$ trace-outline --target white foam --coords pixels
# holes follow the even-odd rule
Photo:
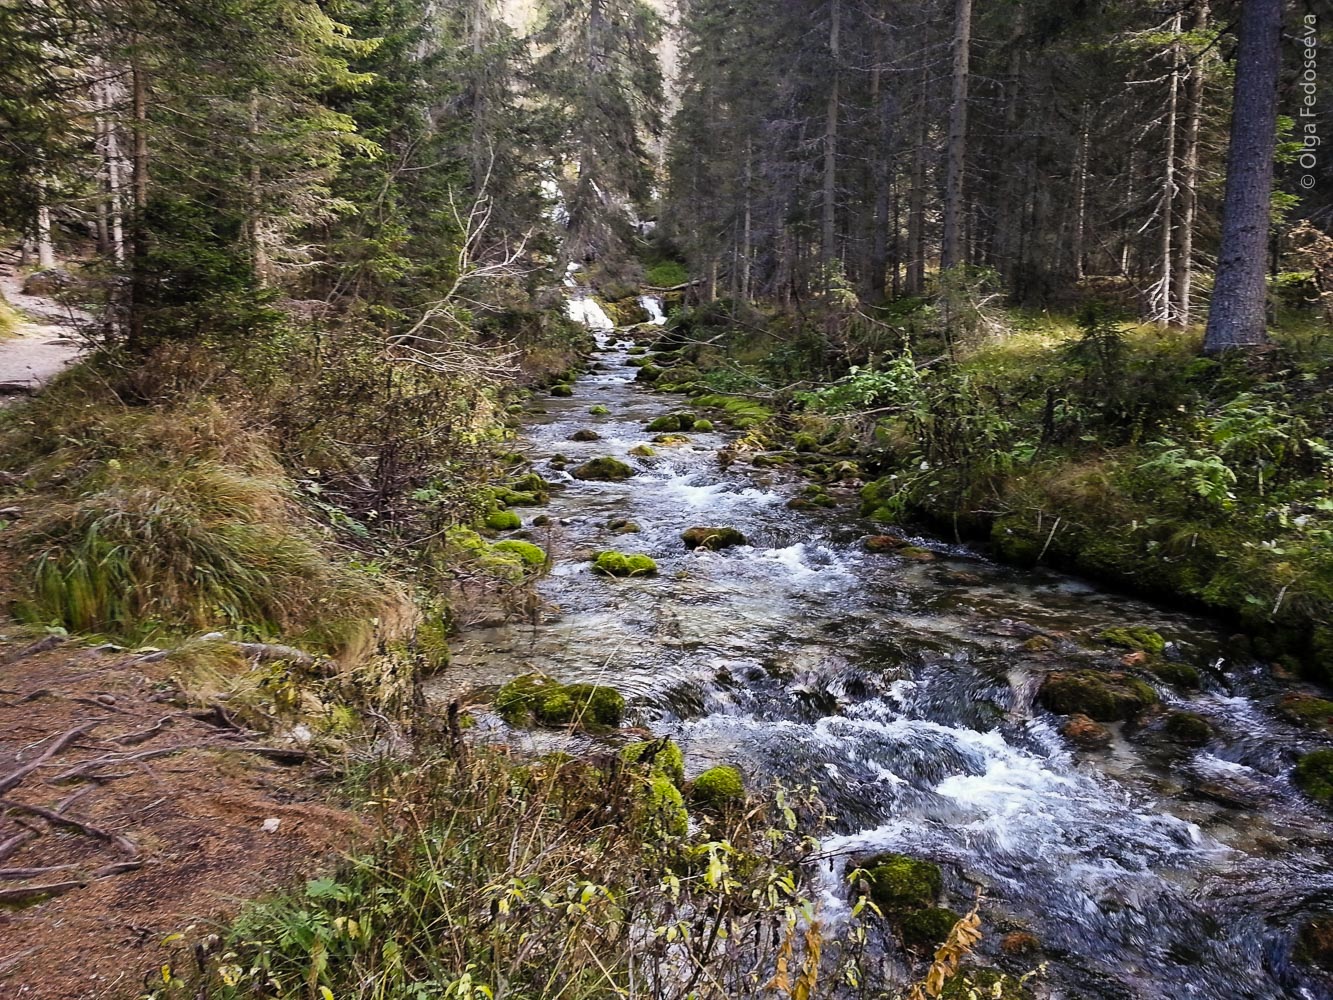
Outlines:
[[[614,324],[599,303],[589,297],[576,297],[568,300],[567,305],[569,317],[574,321],[581,323],[594,331],[602,332],[614,330]]]
[[[650,318],[649,322],[655,325],[664,325],[667,320],[662,308],[662,302],[659,298],[652,296],[645,295],[638,298],[640,304],[649,314]]]

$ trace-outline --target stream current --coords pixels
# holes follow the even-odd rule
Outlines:
[[[626,342],[603,330],[593,370],[578,380],[572,399],[541,399],[518,444],[540,474],[564,486],[541,511],[553,524],[531,532],[555,557],[539,591],[548,606],[540,624],[508,623],[467,632],[432,696],[443,700],[537,668],[559,680],[609,683],[626,695],[631,722],[678,741],[691,775],[721,762],[739,766],[752,784],[815,785],[835,820],[825,848],[823,911],[833,921],[846,906],[842,875],[849,857],[895,850],[942,864],[950,906],[965,911],[978,887],[984,888],[985,955],[1008,929],[1037,936],[1050,968],[1032,987],[1040,996],[1087,1000],[1131,998],[1333,998],[1329,984],[1310,978],[1292,957],[1302,917],[1333,902],[1333,829],[1288,783],[1293,754],[1311,740],[1272,710],[1279,690],[1266,667],[1230,658],[1218,623],[1116,594],[1063,574],[998,566],[966,548],[928,537],[912,539],[937,557],[928,563],[864,551],[859,540],[882,529],[857,518],[854,493],[833,509],[798,513],[785,505],[805,485],[791,474],[718,461],[729,433],[690,433],[690,443],[634,458],[629,449],[652,440],[645,423],[690,401],[635,385]],[[1114,664],[1119,654],[1094,640],[1102,629],[1133,624],[1154,628],[1169,640],[1167,654],[1200,668],[1203,689],[1187,695],[1160,685],[1163,703],[1207,716],[1218,734],[1202,748],[1181,748],[1150,723],[1138,731],[1114,729],[1109,748],[1080,751],[1060,734],[1061,719],[1033,704],[1042,675],[1052,670]],[[588,557],[604,548],[650,554],[660,566],[658,578],[614,581],[592,574]],[[574,463],[609,454],[631,464],[637,473],[622,483],[581,482],[548,464],[558,454]],[[687,551],[679,534],[693,525],[736,526],[751,544],[717,553]],[[607,523],[620,517],[637,523],[639,533],[614,534]],[[587,427],[602,439],[578,444],[569,436]]]

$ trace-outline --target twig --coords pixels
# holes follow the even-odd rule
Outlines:
[[[100,721],[94,721],[69,731],[61,736],[40,756],[33,761],[0,779],[0,794],[7,792],[18,785],[29,774],[41,766],[59,753],[74,740],[100,725]]]
[[[71,890],[84,887],[87,883],[82,880],[73,880],[64,882],[20,888],[0,890],[0,903],[13,905],[25,903],[37,898],[60,895]]]

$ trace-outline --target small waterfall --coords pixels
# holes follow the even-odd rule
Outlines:
[[[649,322],[655,325],[664,325],[666,322],[666,317],[662,308],[662,302],[660,298],[653,296],[644,295],[639,297],[638,302],[650,316]]]
[[[607,332],[614,329],[615,325],[598,302],[589,296],[580,295],[569,299],[567,305],[570,318],[576,322],[580,322],[595,332]]]

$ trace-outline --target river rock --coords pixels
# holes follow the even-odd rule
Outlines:
[[[1082,714],[1101,722],[1127,721],[1136,718],[1149,706],[1158,703],[1157,693],[1147,683],[1123,673],[1084,671],[1055,672],[1048,675],[1039,690],[1038,699],[1043,706],[1055,712],[1063,714]]]
[[[688,548],[716,551],[735,546],[746,545],[747,541],[743,533],[732,527],[710,527],[696,526],[688,529],[682,533],[681,538]]]
[[[580,480],[605,481],[621,481],[629,478],[634,475],[634,470],[627,464],[611,457],[601,457],[592,459],[573,469],[571,475]]]
[[[601,439],[601,435],[592,429],[580,429],[571,434],[569,440],[577,442],[587,442],[596,441]]]
[[[73,282],[72,276],[65,270],[57,268],[36,271],[27,276],[22,287],[23,294],[37,296],[52,296],[58,294],[70,286]]]
[[[1095,749],[1105,747],[1112,742],[1112,733],[1107,727],[1097,722],[1088,716],[1080,713],[1071,715],[1061,730],[1066,739],[1083,749]]]
[[[1318,967],[1333,974],[1333,914],[1315,916],[1307,921],[1300,931],[1296,953],[1298,958],[1307,963]]]

